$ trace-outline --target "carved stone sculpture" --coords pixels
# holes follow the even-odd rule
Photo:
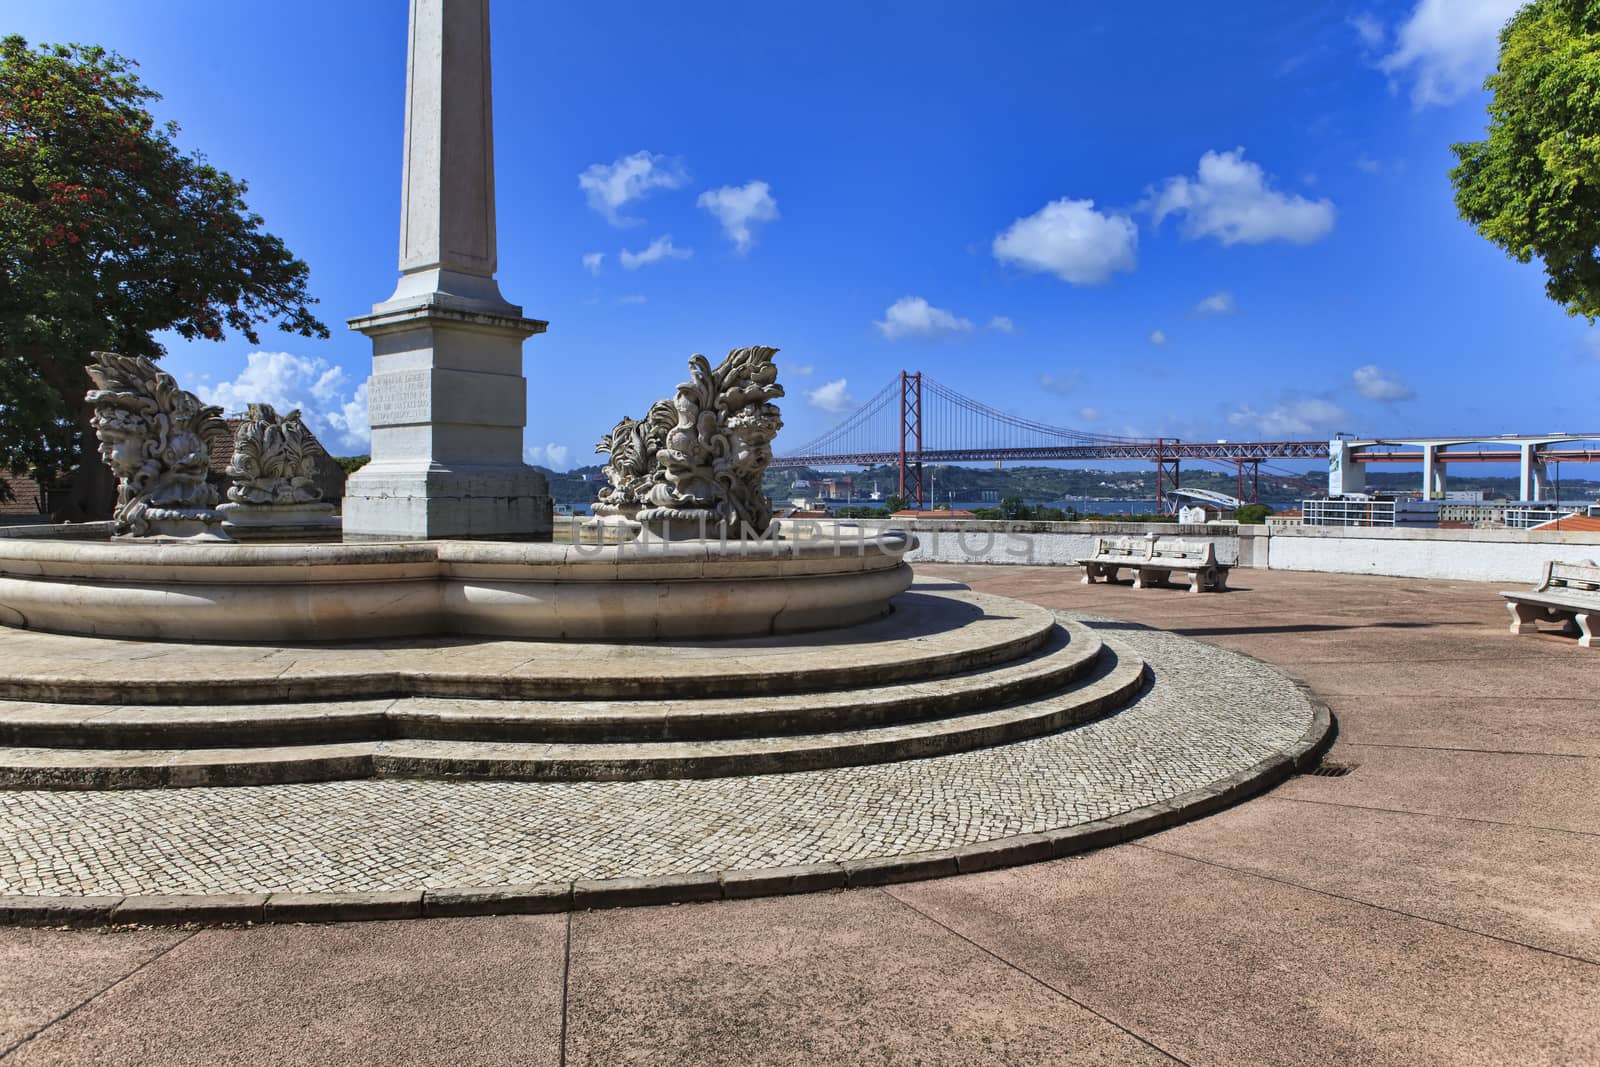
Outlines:
[[[233,458],[225,473],[234,480],[227,494],[231,502],[253,505],[295,505],[320,501],[322,492],[316,481],[317,461],[325,452],[305,425],[298,409],[280,417],[269,404],[249,404],[245,419],[236,431]]]
[[[225,473],[234,480],[228,491],[229,502],[220,508],[235,535],[253,537],[274,536],[285,537],[338,525],[331,504],[321,502],[322,491],[317,481],[318,462],[326,453],[303,422],[299,409],[280,417],[270,404],[249,404],[246,417],[236,432],[233,457]]]
[[[624,419],[597,447],[597,452],[611,452],[611,462],[605,467],[611,487],[602,492],[597,514],[633,514],[648,531],[664,537],[712,536],[744,529],[764,535],[772,520],[771,502],[761,491],[763,475],[772,458],[770,443],[783,425],[775,400],[784,395],[772,358],[778,349],[756,346],[733,350],[714,370],[702,354],[690,358],[691,380],[680,385],[673,399],[656,403],[643,421]]]
[[[195,395],[179,388],[173,378],[145,358],[98,351],[86,369],[94,387],[86,397],[96,410],[91,423],[99,440],[99,453],[119,480],[118,501],[113,523],[118,537],[229,538],[220,527],[222,516],[216,509],[218,490],[206,482],[210,453],[208,438],[227,432],[218,407],[203,405]]]
[[[676,410],[670,401],[662,400],[652,405],[643,421],[625,417],[594,446],[596,454],[610,454],[603,469],[609,484],[599,492],[594,511],[596,515],[607,517],[617,516],[632,519],[642,507],[653,480],[659,451],[677,420]]]

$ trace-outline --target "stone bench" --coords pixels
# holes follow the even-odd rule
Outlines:
[[[1131,569],[1134,573],[1133,588],[1138,589],[1167,583],[1174,571],[1188,573],[1191,593],[1226,590],[1227,575],[1233,564],[1217,562],[1214,542],[1142,538],[1096,538],[1093,556],[1076,561],[1084,568],[1083,584],[1090,584],[1098,578],[1113,583],[1122,569]]]
[[[1090,558],[1077,560],[1078,564],[1084,567],[1083,584],[1090,584],[1097,579],[1103,579],[1108,582],[1116,581],[1120,570],[1124,568],[1139,568],[1149,557],[1150,543],[1147,539],[1130,537],[1112,538],[1096,537],[1093,554]]]
[[[1552,561],[1546,564],[1542,579],[1531,591],[1502,591],[1512,618],[1509,632],[1519,634],[1537,631],[1537,621],[1563,621],[1567,633],[1577,633],[1580,647],[1595,647],[1596,620],[1600,615],[1600,566],[1593,561],[1571,562]]]

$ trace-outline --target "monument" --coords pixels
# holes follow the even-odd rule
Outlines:
[[[546,479],[521,461],[526,413],[526,382],[522,375],[522,342],[548,326],[502,298],[495,276],[497,266],[488,0],[411,0],[398,285],[391,296],[348,324],[373,340],[373,372],[367,387],[372,459],[350,479],[342,505],[346,540],[464,538],[549,541],[553,527]]]

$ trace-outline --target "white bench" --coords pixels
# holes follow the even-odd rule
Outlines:
[[[1510,633],[1519,634],[1537,631],[1537,622],[1541,620],[1564,622],[1566,632],[1578,634],[1580,647],[1595,647],[1596,622],[1600,617],[1600,566],[1593,561],[1569,562],[1551,561],[1546,564],[1542,579],[1533,590],[1502,592],[1512,617]]]
[[[1214,542],[1147,538],[1096,538],[1093,556],[1076,561],[1084,568],[1083,584],[1091,584],[1098,579],[1114,583],[1121,569],[1134,570],[1133,588],[1139,589],[1168,582],[1174,570],[1189,574],[1190,592],[1226,590],[1227,576],[1232,564],[1217,562]]]
[[[1190,592],[1224,591],[1231,564],[1218,563],[1214,543],[1207,541],[1186,541],[1173,539],[1152,541],[1150,557],[1139,571],[1133,587],[1140,588],[1152,584],[1165,584],[1174,570],[1184,572],[1189,576]]]
[[[1143,538],[1110,538],[1096,537],[1092,557],[1078,560],[1078,564],[1084,567],[1083,584],[1090,584],[1097,579],[1115,583],[1121,568],[1139,568],[1149,557],[1150,542]]]

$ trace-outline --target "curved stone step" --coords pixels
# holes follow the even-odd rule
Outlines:
[[[1004,664],[1035,651],[1051,638],[1056,619],[1047,609],[981,593],[912,591],[894,599],[895,612],[881,619],[841,630],[734,641],[681,643],[596,643],[468,638],[329,645],[243,646],[144,642],[0,629],[0,700],[93,705],[200,705],[381,700],[416,697],[540,700],[623,700],[748,696],[849,689],[917,681]]]
[[[266,746],[413,739],[588,743],[732,739],[856,729],[963,714],[1061,691],[1093,667],[1103,645],[1099,636],[1083,624],[1063,621],[1040,648],[1010,663],[921,682],[770,696],[661,700],[601,701],[448,700],[430,697],[335,703],[119,706],[0,702],[0,745],[90,749]]]
[[[103,789],[272,784],[380,776],[478,779],[597,780],[709,777],[776,773],[923,758],[1013,742],[1055,732],[1120,709],[1143,689],[1148,676],[1141,658],[1107,640],[1091,677],[1065,692],[986,711],[935,720],[837,732],[731,740],[679,741],[620,744],[545,744],[411,739],[254,748],[162,750],[111,750],[0,748],[0,786],[11,788]]]

